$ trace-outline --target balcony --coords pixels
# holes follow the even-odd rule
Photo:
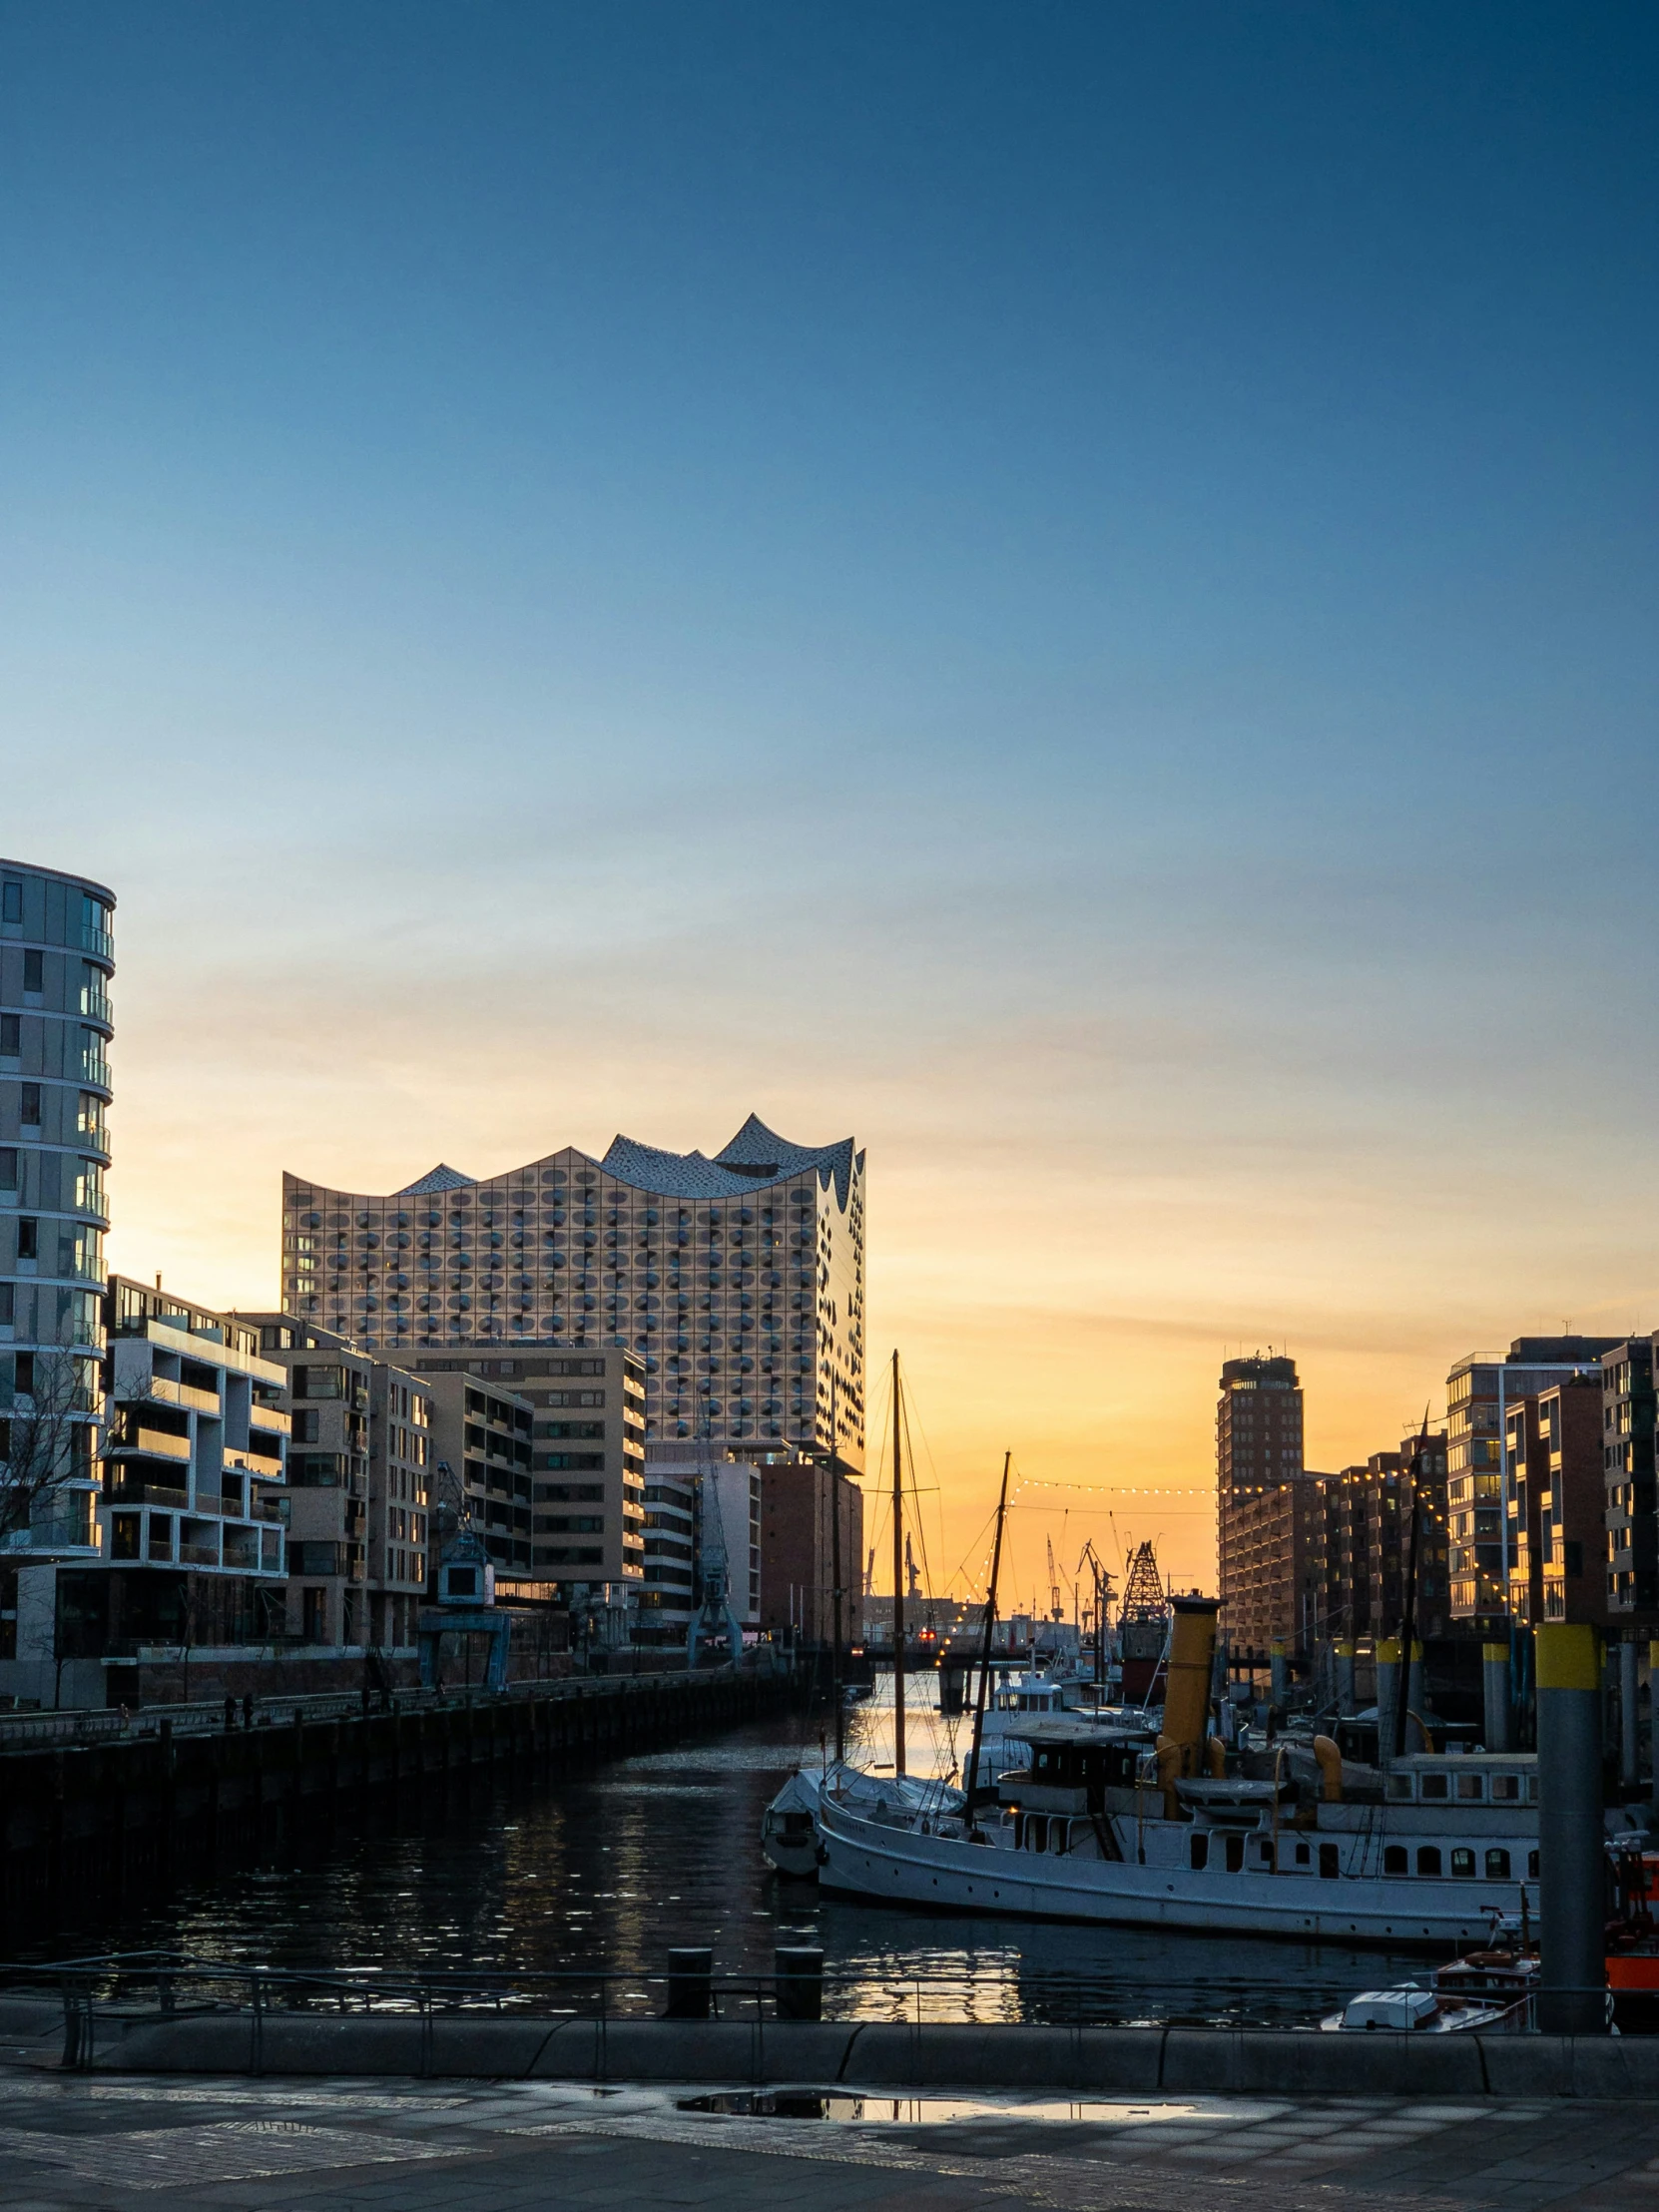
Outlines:
[[[89,986],[84,986],[79,995],[80,1012],[84,1018],[113,1030],[113,1006],[110,997],[102,990]]]
[[[82,950],[113,965],[115,958],[113,935],[108,929],[89,923],[83,922],[80,932],[80,946]]]
[[[130,1415],[119,1430],[112,1434],[106,1445],[106,1456],[119,1452],[137,1451],[147,1455],[176,1461],[189,1462],[191,1455],[190,1437],[175,1434],[132,1419]]]
[[[144,1480],[132,1481],[115,1480],[106,1486],[105,1496],[115,1506],[150,1505],[176,1511],[187,1511],[191,1504],[186,1490]]]
[[[80,1065],[79,1079],[82,1083],[108,1091],[113,1089],[111,1065],[107,1057],[100,1053],[88,1050],[82,1053]]]
[[[181,1543],[178,1548],[178,1559],[181,1564],[219,1568],[221,1561],[218,1546],[199,1543]]]

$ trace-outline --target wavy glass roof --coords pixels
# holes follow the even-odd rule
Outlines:
[[[863,1158],[849,1138],[828,1147],[805,1147],[780,1137],[752,1113],[731,1141],[712,1159],[696,1150],[682,1156],[618,1134],[598,1164],[610,1175],[635,1187],[677,1198],[711,1198],[735,1196],[815,1170],[826,1184],[833,1177],[838,1205],[845,1209],[853,1173],[861,1171]],[[477,1180],[441,1164],[393,1195],[399,1197],[433,1194],[474,1185]]]

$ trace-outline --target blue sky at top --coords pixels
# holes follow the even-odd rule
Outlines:
[[[0,0],[0,708],[6,849],[101,871],[122,891],[136,1129],[164,1132],[167,1066],[212,1089],[242,1049],[261,1134],[223,1167],[258,1179],[313,1136],[343,1173],[380,1084],[396,1081],[399,1150],[464,1150],[465,1082],[423,1091],[413,1044],[377,1028],[419,973],[422,1029],[453,1062],[511,1014],[473,1150],[482,1168],[527,1133],[718,1142],[664,1102],[663,1063],[695,1065],[698,1112],[782,1089],[816,1141],[856,1122],[898,1171],[944,1128],[959,1159],[1035,1126],[1071,1161],[1114,1151],[1226,1183],[1241,1142],[1267,1185],[1339,1155],[1350,1185],[1412,1192],[1411,1217],[1294,1271],[1305,1295],[1343,1265],[1389,1277],[1482,1174],[1494,1229],[1515,1183],[1612,1152],[1651,1168],[1655,500],[1656,47],[1651,10],[1614,6],[9,5]],[[1501,1315],[1595,1269],[1595,1196],[1535,1283],[1504,1268],[1459,1304]],[[363,1054],[361,1089],[307,1089],[308,1020]],[[260,1048],[207,1018],[231,977]],[[574,1009],[593,1045],[582,1072],[556,1042]],[[1196,1303],[1214,1255],[1186,1245]]]

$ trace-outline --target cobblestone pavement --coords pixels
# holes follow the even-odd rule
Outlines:
[[[1001,2212],[1022,2204],[1069,2212],[1172,2212],[1237,2203],[1253,2212],[1380,2212],[1382,2200],[1420,2212],[1496,2207],[1659,2209],[1659,2115],[1636,2103],[1201,2098],[1108,2101],[836,2093],[838,2118],[811,2119],[686,2110],[681,2100],[709,2092],[538,2083],[448,2084],[60,2077],[0,2071],[0,2205],[12,2212],[154,2212],[161,2191],[179,2206],[262,2212],[592,2212],[615,2206],[704,2206],[727,2212]]]

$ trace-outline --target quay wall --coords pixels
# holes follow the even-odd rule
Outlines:
[[[1408,2098],[1550,2097],[1651,2100],[1659,2095],[1659,2037],[1452,2034],[1006,2025],[573,2019],[561,2022],[460,2015],[352,2017],[225,2011],[135,2022],[99,2020],[94,2050],[78,2055],[82,2068],[121,2073],[558,2079],[745,2085],[773,2082],[904,2093],[936,2089],[1105,2095],[1393,2096]],[[0,2041],[30,2022],[37,2063],[54,2062],[63,2039],[62,2013],[47,2000],[0,1999]]]
[[[796,1693],[788,1677],[726,1669],[695,1674],[664,1674],[551,1683],[511,1694],[308,1720],[302,1714],[284,1724],[175,1735],[165,1722],[151,1735],[0,1751],[0,1958],[14,1948],[23,1930],[33,1938],[62,1923],[64,1901],[109,1903],[166,1889],[177,1868],[234,1860],[258,1865],[271,1849],[372,1801],[460,1789],[508,1770],[548,1776],[594,1761],[783,1711]]]

